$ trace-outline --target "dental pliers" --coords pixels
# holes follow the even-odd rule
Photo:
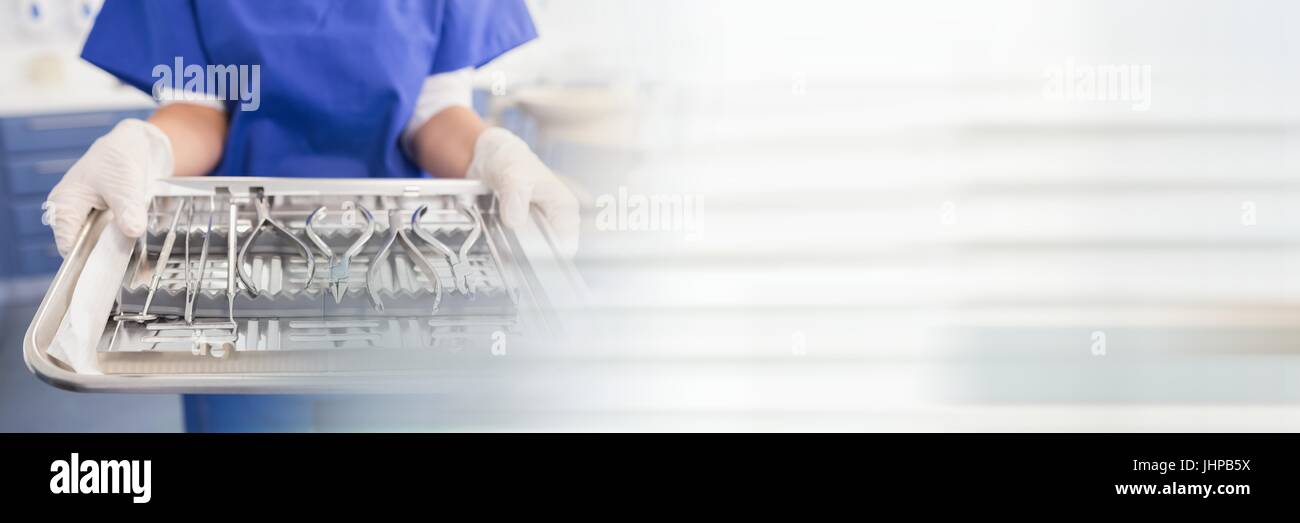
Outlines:
[[[255,298],[259,292],[247,271],[246,261],[250,248],[263,229],[268,227],[291,240],[293,244],[297,246],[305,258],[307,276],[303,289],[309,289],[315,272],[315,259],[309,247],[286,227],[272,217],[264,192],[258,191],[253,196],[253,201],[256,209],[257,219],[252,228],[251,233],[240,250],[237,265],[239,278],[249,293]],[[231,234],[234,234],[234,224],[231,223]]]
[[[447,258],[449,262],[457,290],[466,295],[472,297],[476,295],[476,286],[475,273],[469,262],[469,255],[470,251],[481,235],[484,225],[479,214],[469,207],[457,204],[457,211],[466,216],[473,225],[468,236],[461,245],[458,253],[440,241],[431,233],[423,229],[420,224],[422,217],[428,210],[428,205],[423,205],[416,209],[412,219],[411,226],[412,230],[416,236],[433,247]]]
[[[319,235],[315,230],[315,220],[324,214],[325,206],[318,207],[306,219],[306,233],[309,238],[329,260],[329,280],[328,285],[329,291],[333,296],[336,304],[340,303],[347,292],[349,283],[351,259],[361,252],[365,245],[370,239],[374,230],[374,222],[373,215],[365,206],[357,205],[358,209],[364,218],[365,222],[361,236],[340,256],[336,255],[330,247]]]
[[[395,243],[400,243],[408,256],[420,271],[424,273],[430,282],[434,292],[434,300],[431,313],[436,313],[442,300],[442,285],[435,268],[412,241],[401,223],[401,209],[394,207],[388,211],[388,233],[380,249],[371,260],[367,274],[367,284],[371,300],[377,312],[384,312],[385,308],[379,293],[380,285],[379,270]],[[412,228],[418,221],[420,216],[412,215]]]

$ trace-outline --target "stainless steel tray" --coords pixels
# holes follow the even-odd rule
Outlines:
[[[93,213],[51,284],[24,339],[24,358],[32,372],[52,385],[69,390],[113,392],[221,393],[396,392],[443,390],[484,371],[509,365],[564,333],[563,311],[581,306],[586,290],[574,268],[558,255],[539,215],[521,227],[507,230],[497,221],[495,197],[480,182],[468,180],[358,180],[207,177],[159,180],[155,191],[157,208],[151,215],[151,238],[157,239],[176,226],[165,218],[180,215],[179,201],[193,202],[219,194],[248,208],[249,198],[260,193],[291,202],[330,201],[371,198],[375,201],[402,201],[405,209],[422,202],[451,201],[468,202],[481,217],[482,245],[475,256],[486,285],[497,290],[480,303],[455,294],[454,284],[445,307],[435,307],[429,318],[402,313],[353,317],[367,305],[359,292],[343,293],[319,319],[303,313],[301,303],[330,303],[324,282],[299,293],[283,294],[301,309],[291,314],[278,303],[255,311],[258,302],[240,293],[240,313],[231,312],[239,341],[223,345],[222,358],[187,349],[184,337],[177,343],[138,343],[142,336],[156,335],[158,325],[183,326],[175,300],[184,290],[170,267],[184,267],[187,286],[193,265],[188,251],[182,264],[161,262],[155,312],[168,318],[151,323],[105,320],[104,332],[95,348],[104,374],[79,374],[50,357],[47,352],[69,307],[74,288],[107,221],[104,213]],[[153,252],[146,239],[137,250],[115,310],[121,313],[138,313],[147,274],[134,274]],[[246,211],[235,219],[237,239],[250,235],[255,214]],[[400,343],[402,350],[384,350],[376,340],[411,340],[412,333],[424,343]],[[498,336],[509,336],[512,350],[506,358],[492,351]],[[357,258],[363,265],[382,242],[377,233]],[[200,261],[196,274],[217,274],[209,266]],[[445,264],[432,270],[447,277],[451,268]],[[211,302],[220,291],[210,289],[204,298]],[[293,262],[286,256],[283,263],[286,276]],[[298,334],[278,336],[281,328]],[[183,228],[192,232],[192,218]],[[212,306],[197,309],[212,314]],[[319,267],[311,274],[329,273]],[[168,244],[170,254],[180,250]],[[187,237],[184,247],[195,246]]]

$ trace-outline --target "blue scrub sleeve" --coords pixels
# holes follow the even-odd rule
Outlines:
[[[193,5],[190,0],[105,0],[81,53],[82,58],[112,74],[125,83],[152,94],[153,86],[158,79],[153,74],[154,68],[162,64],[173,70],[179,57],[184,68],[193,65],[205,68],[208,64],[207,55],[202,45]],[[172,70],[172,79],[185,72]]]
[[[436,74],[485,65],[502,54],[537,37],[537,33],[524,0],[446,0],[438,45],[430,74]]]

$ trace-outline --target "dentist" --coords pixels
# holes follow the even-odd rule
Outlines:
[[[117,229],[134,238],[145,232],[150,180],[172,176],[368,177],[398,178],[427,176],[478,179],[498,193],[503,223],[513,227],[525,222],[530,204],[537,206],[555,233],[563,254],[572,255],[577,246],[578,208],[576,199],[521,139],[505,129],[488,127],[471,109],[471,71],[537,36],[524,0],[219,0],[106,0],[82,51],[82,58],[159,99],[160,107],[145,121],[129,118],[97,140],[51,192],[48,199],[55,209],[53,227],[59,251],[66,255],[91,209],[111,210]],[[230,426],[204,426],[206,420],[257,418],[259,411],[300,413],[302,397],[255,398],[189,396],[186,400],[188,428],[227,430]],[[212,84],[181,97],[154,70],[179,63],[208,70],[217,67],[258,71],[252,94],[230,85],[224,98]],[[302,429],[301,424],[274,413],[270,424],[234,427],[253,430]],[[238,99],[249,93],[257,97],[256,103]]]

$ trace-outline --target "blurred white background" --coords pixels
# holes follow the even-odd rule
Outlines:
[[[1300,428],[1297,244],[1296,120],[1297,44],[1290,35],[1300,7],[1284,1],[1052,1],[788,2],[762,1],[622,2],[542,1],[544,39],[499,65],[551,83],[591,83],[597,70],[612,84],[636,87],[639,128],[622,146],[637,153],[635,165],[594,161],[580,169],[594,202],[606,194],[689,197],[698,204],[688,223],[670,231],[589,230],[581,263],[598,298],[569,357],[591,364],[566,386],[562,411],[605,413],[598,418],[576,415],[567,422],[579,427],[939,430],[1239,430]],[[1075,66],[1129,65],[1150,70],[1149,110],[1134,110],[1135,101],[1058,100],[1044,92],[1052,71]]]

